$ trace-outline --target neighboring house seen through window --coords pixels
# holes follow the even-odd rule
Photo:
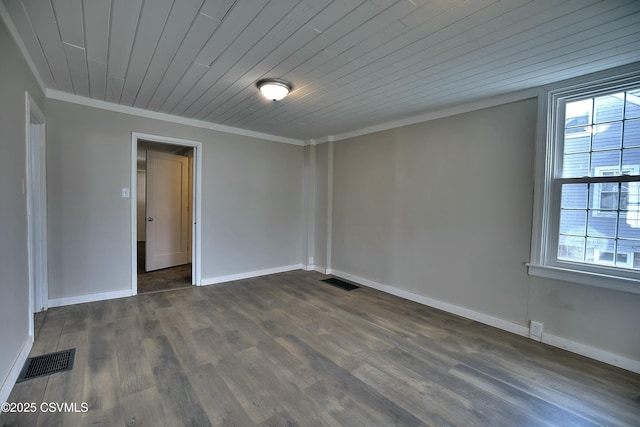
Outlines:
[[[537,200],[537,222],[534,226],[534,233],[541,233],[534,240],[530,274],[640,292],[640,78],[612,81],[610,86],[599,82],[596,88],[586,85],[548,93],[546,161],[544,181],[538,177],[536,192],[543,192],[543,198]]]

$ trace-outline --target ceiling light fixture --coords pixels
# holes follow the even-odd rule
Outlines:
[[[268,99],[275,101],[280,100],[287,96],[292,89],[291,84],[285,80],[273,78],[259,80],[256,84],[259,89],[264,96]]]

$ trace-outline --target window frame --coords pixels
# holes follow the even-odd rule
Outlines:
[[[640,66],[636,63],[610,70],[576,78],[540,88],[538,92],[538,116],[536,134],[534,205],[531,246],[531,258],[527,266],[529,275],[561,280],[576,283],[613,289],[640,294],[640,271],[626,268],[558,260],[558,245],[561,190],[563,183],[583,183],[608,182],[607,177],[571,178],[556,178],[562,166],[564,134],[564,115],[566,103],[640,87]],[[640,176],[620,176],[610,181],[640,182]]]

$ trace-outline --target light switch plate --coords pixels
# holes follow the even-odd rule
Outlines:
[[[130,198],[130,189],[125,187],[121,189],[122,198]]]

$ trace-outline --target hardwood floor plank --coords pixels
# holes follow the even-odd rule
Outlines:
[[[490,347],[481,346],[485,349],[466,354],[459,346],[449,347],[451,341],[437,341],[422,339],[417,340],[420,345],[412,350],[414,355],[425,353],[423,349],[429,349],[432,361],[444,356],[451,360],[455,360],[511,385],[536,397],[551,403],[562,402],[563,406],[582,414],[589,419],[599,420],[602,424],[611,425],[616,423],[607,413],[607,409],[614,406],[618,407],[616,420],[625,420],[632,425],[637,414],[638,406],[628,402],[620,402],[617,395],[603,386],[602,377],[593,376],[589,379],[576,380],[576,375],[558,375],[541,364],[537,362],[536,348],[531,348],[528,353],[517,350],[517,346],[497,351]],[[557,349],[549,348],[544,351],[557,351]],[[475,336],[472,340],[478,340]],[[611,371],[616,372],[615,367]]]
[[[378,390],[386,396],[396,402],[405,409],[431,424],[445,426],[469,425],[479,420],[475,417],[464,417],[465,411],[458,410],[453,417],[448,413],[439,412],[432,406],[453,404],[440,396],[443,389],[440,385],[418,381],[412,378],[403,376],[392,376],[368,364],[364,364],[353,372],[353,375],[371,387]]]
[[[143,330],[137,317],[125,317],[117,320],[114,324],[114,343],[118,368],[119,378],[120,393],[123,398],[143,391],[151,387],[155,387],[155,382],[149,361],[145,354],[141,344],[143,339]]]
[[[213,425],[226,426],[245,426],[252,425],[253,423],[223,379],[218,372],[218,368],[210,363],[208,363],[192,371],[187,374],[191,384],[210,420]]]
[[[291,420],[295,420],[302,425],[317,426],[336,425],[335,420],[331,419],[328,414],[316,406],[312,400],[306,399],[297,387],[293,383],[286,381],[286,377],[278,375],[278,372],[272,369],[268,369],[269,365],[268,360],[262,351],[256,347],[252,347],[236,354],[236,356],[256,379],[259,384],[269,385],[264,391],[269,395],[271,407],[277,408],[279,414],[287,413]],[[243,397],[250,399],[251,395]]]
[[[449,372],[454,376],[477,388],[488,392],[501,399],[519,408],[522,412],[533,414],[539,424],[559,425],[568,426],[595,426],[600,424],[595,421],[581,416],[575,415],[569,411],[561,409],[552,403],[540,399],[517,388],[506,382],[501,381],[497,379],[465,365],[459,364]]]
[[[167,337],[161,336],[143,340],[143,346],[147,357],[150,361],[163,408],[167,419],[167,425],[210,426],[211,424],[196,395]]]
[[[422,423],[419,419],[355,377],[309,345],[294,336],[290,335],[284,339],[299,349],[297,353],[302,357],[303,362],[309,365],[323,376],[324,381],[336,391],[355,400],[378,418],[378,424],[383,425],[421,425]]]
[[[388,365],[380,364],[381,370],[389,372],[386,368],[391,364],[400,369],[403,374],[424,383],[433,382],[449,390],[450,394],[457,394],[471,404],[467,409],[477,417],[476,423],[490,425],[535,425],[539,424],[538,420],[530,413],[512,405],[502,400],[497,396],[481,388],[475,387],[471,384],[453,376],[448,372],[443,372],[441,365],[431,363],[430,358],[419,359],[403,350],[393,349],[385,354]]]
[[[66,307],[62,307],[63,312],[66,312],[66,320],[64,325],[63,332],[77,331],[86,330],[89,326],[89,318],[88,314],[92,306],[91,304],[80,304]]]
[[[118,406],[120,401],[119,367],[117,357],[117,350],[115,342],[114,323],[105,323],[91,328],[88,332],[88,347],[75,350],[77,351],[88,352],[88,363],[85,371],[83,400],[89,404],[90,412],[101,411],[107,411]]]
[[[301,425],[296,422],[285,412],[279,412],[267,420],[264,421],[257,426],[262,427],[280,427],[284,426],[289,427],[297,427]]]
[[[122,400],[122,415],[126,426],[145,427],[152,427],[166,425],[166,417],[157,388],[151,387],[126,396]]]
[[[322,377],[310,366],[299,363],[295,357],[277,342],[274,340],[268,340],[258,343],[257,348],[270,363],[268,368],[274,371],[277,376],[294,385],[301,390],[306,388],[319,381]]]
[[[122,412],[123,408],[119,406],[113,408],[94,410],[90,410],[81,418],[75,415],[72,419],[72,423],[68,424],[61,424],[65,426],[69,425],[72,426],[113,427],[117,427],[125,425],[123,413]]]
[[[35,356],[55,351],[66,322],[70,311],[67,307],[62,308],[55,308],[47,311],[40,327],[29,356]]]
[[[419,304],[364,287],[348,292],[319,282],[327,277],[317,272],[294,271],[257,278],[52,309],[37,316],[36,337],[31,356],[76,347],[76,358],[73,370],[27,381],[14,387],[8,401],[90,404],[87,413],[0,413],[1,426],[60,426],[218,425],[227,426],[313,425],[332,426],[451,425],[525,426],[582,425],[637,426],[640,419],[640,375],[611,366]]]

